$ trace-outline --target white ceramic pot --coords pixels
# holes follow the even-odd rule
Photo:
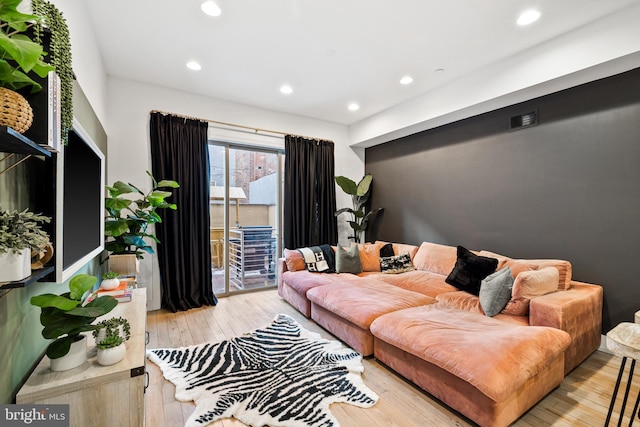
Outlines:
[[[0,255],[0,282],[18,281],[27,278],[31,273],[31,266],[30,249],[24,249],[18,252],[9,251]]]
[[[124,359],[126,352],[126,347],[124,343],[123,343],[116,347],[104,349],[97,349],[97,360],[100,365],[107,366],[112,365],[119,362]]]
[[[82,338],[78,341],[72,343],[69,351],[66,355],[56,359],[51,359],[51,363],[50,367],[52,371],[63,371],[72,369],[84,363],[87,359],[87,340],[85,335],[81,335]]]
[[[117,277],[113,279],[106,279],[102,280],[101,285],[101,289],[106,290],[111,290],[115,289],[120,285],[120,281]]]

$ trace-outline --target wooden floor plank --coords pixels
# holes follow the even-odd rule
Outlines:
[[[305,328],[329,339],[336,339],[311,320],[306,318],[278,296],[275,290],[241,294],[219,299],[218,305],[176,313],[160,310],[148,313],[147,324],[150,335],[149,348],[186,346],[209,341],[218,342],[267,325],[279,312],[293,317]],[[393,372],[374,358],[365,358],[363,362],[365,369],[362,380],[381,397],[373,408],[360,408],[346,404],[333,404],[331,410],[342,427],[378,426],[383,427],[421,427],[426,426],[459,427],[474,426],[469,420]],[[620,364],[620,358],[603,352],[598,351],[568,375],[560,386],[512,425],[519,427],[573,427],[577,426],[594,427],[603,425]],[[175,401],[175,386],[163,379],[160,369],[151,362],[146,365],[150,376],[149,387],[145,396],[146,425],[157,427],[173,427],[183,425],[194,408],[193,404]],[[242,427],[246,425],[234,419],[224,419],[211,424],[212,427]],[[627,411],[631,411],[638,387],[632,385]],[[622,396],[618,396],[618,410]]]

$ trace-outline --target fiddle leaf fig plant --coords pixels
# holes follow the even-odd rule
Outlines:
[[[43,58],[46,54],[41,44],[31,38],[28,30],[34,26],[36,22],[42,21],[41,16],[21,13],[16,9],[22,0],[1,0],[0,5],[0,86],[13,90],[17,90],[27,87],[31,87],[31,94],[40,91],[43,87],[28,75],[32,72],[42,78],[46,77],[49,71],[55,70],[53,66],[44,62]]]
[[[368,210],[367,203],[371,194],[372,175],[367,174],[358,183],[344,176],[339,176],[335,177],[335,181],[345,193],[351,196],[352,200],[353,208],[342,208],[335,212],[336,217],[344,213],[351,213],[351,219],[347,221],[353,231],[352,235],[348,236],[349,239],[353,239],[355,243],[360,243],[364,233],[368,225],[383,208],[379,208],[372,210]]]
[[[80,333],[91,331],[99,327],[92,323],[99,317],[111,311],[119,303],[114,297],[107,295],[98,297],[87,302],[91,295],[90,291],[97,281],[97,277],[84,274],[79,274],[71,278],[69,285],[69,292],[58,295],[48,293],[32,297],[30,303],[41,308],[40,321],[43,327],[42,334],[45,339],[54,339],[47,348],[46,353],[49,358],[54,359],[59,358],[67,354],[72,343],[81,339]]]
[[[166,201],[172,194],[172,192],[162,190],[179,188],[179,184],[172,180],[164,180],[158,181],[147,171],[148,176],[152,179],[152,189],[146,194],[134,185],[118,181],[111,186],[107,186],[109,197],[105,197],[105,206],[107,213],[105,225],[105,234],[108,238],[105,247],[111,254],[135,254],[138,259],[144,259],[143,253],[154,254],[153,249],[145,239],[150,239],[160,244],[156,236],[148,230],[148,225],[162,222],[162,217],[156,212],[159,208],[177,210],[177,205]]]

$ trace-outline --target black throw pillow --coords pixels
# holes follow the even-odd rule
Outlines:
[[[386,257],[391,257],[395,256],[392,243],[387,243],[381,247],[380,250],[379,255],[381,258]]]
[[[459,289],[475,295],[479,295],[481,281],[496,270],[498,263],[497,259],[477,255],[462,246],[457,246],[457,258],[456,263],[453,269],[446,279],[447,283]]]

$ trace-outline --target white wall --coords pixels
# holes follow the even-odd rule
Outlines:
[[[98,47],[97,42],[92,30],[86,5],[84,0],[50,0],[62,13],[67,22],[69,28],[72,50],[73,71],[79,84],[101,123],[108,133],[106,118],[106,100],[107,96],[106,81],[106,73]]]
[[[149,138],[149,114],[151,110],[158,110],[172,113],[266,129],[280,131],[332,140],[335,144],[335,170],[337,175],[346,175],[358,180],[362,176],[364,169],[363,149],[352,149],[349,145],[348,127],[344,126],[297,116],[262,109],[119,78],[110,77],[106,80],[109,95],[107,101],[107,117],[109,140],[107,181],[111,183],[117,180],[133,183],[148,191],[150,184],[145,172],[151,169]],[[157,257],[146,257],[141,264],[141,280],[148,289],[150,310],[160,308],[159,281],[157,263]],[[349,206],[351,201],[336,187],[338,207]],[[277,140],[271,145],[276,146],[284,143]]]
[[[459,79],[359,122],[351,126],[351,143],[361,147],[371,146],[503,107],[626,71],[640,66],[640,4],[639,3],[590,24],[579,28]]]

